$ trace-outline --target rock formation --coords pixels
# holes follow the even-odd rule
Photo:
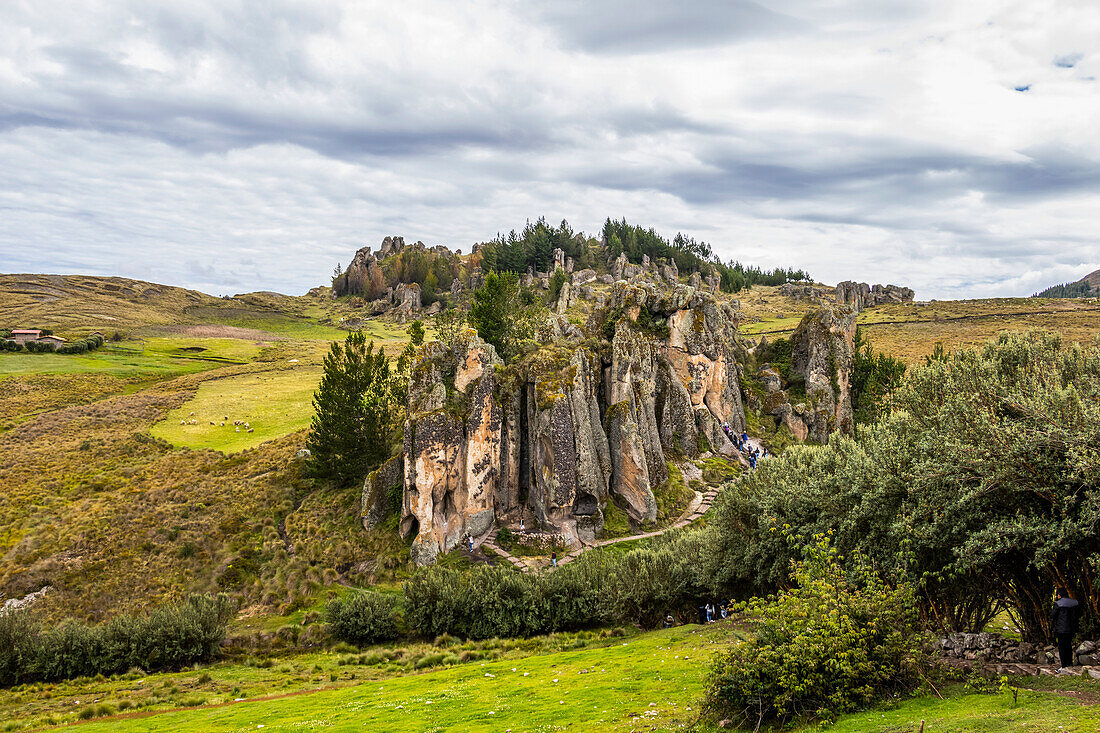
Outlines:
[[[779,369],[767,363],[756,374],[766,393],[762,410],[787,427],[797,439],[825,443],[832,432],[851,434],[855,428],[850,393],[850,378],[856,322],[856,312],[846,307],[825,305],[803,319],[790,339],[789,381],[785,388]]]
[[[851,281],[842,281],[835,287],[836,303],[852,307],[857,313],[868,307],[891,303],[903,303],[912,302],[914,298],[914,292],[910,288],[893,285],[882,285],[878,284],[871,286],[866,283],[858,283]]]
[[[488,531],[496,519],[522,510],[535,516],[544,531],[562,535],[571,543],[594,541],[608,501],[617,501],[635,523],[656,519],[655,489],[667,478],[667,455],[693,456],[706,449],[733,453],[720,425],[726,420],[737,431],[746,427],[738,380],[740,347],[735,328],[735,312],[706,293],[684,285],[668,288],[619,282],[582,333],[562,316],[553,316],[541,334],[542,348],[504,367],[493,348],[468,329],[450,349],[437,342],[424,345],[412,370],[403,460],[405,472],[400,531],[413,539],[413,560],[424,564],[461,543],[467,534],[476,536]],[[384,482],[382,475],[368,481],[371,497],[377,497]],[[364,505],[367,516],[375,505],[365,493]]]

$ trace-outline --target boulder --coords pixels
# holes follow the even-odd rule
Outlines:
[[[856,325],[856,313],[848,308],[826,305],[804,318],[791,337],[792,356],[790,370],[801,378],[808,401],[813,406],[810,413],[802,416],[810,438],[816,442],[825,443],[832,432],[853,434],[854,424],[849,384],[853,358],[853,343]]]
[[[559,248],[555,248],[552,252],[552,264],[550,270],[552,272],[558,269],[565,270],[565,252]]]
[[[583,285],[596,280],[596,274],[594,270],[590,269],[585,269],[573,273],[572,276],[571,281],[573,285]]]

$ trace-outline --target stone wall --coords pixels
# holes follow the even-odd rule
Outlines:
[[[1059,664],[1058,648],[1053,645],[1037,645],[991,633],[954,633],[939,639],[939,647],[942,654],[949,658],[995,663],[1014,663],[1046,666]],[[1090,667],[1100,665],[1100,643],[1086,639],[1075,646],[1075,664]]]

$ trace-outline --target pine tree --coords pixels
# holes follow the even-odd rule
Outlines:
[[[368,345],[362,332],[352,332],[343,345],[335,341],[324,361],[324,372],[313,401],[315,411],[306,445],[312,453],[307,471],[314,477],[329,479],[341,486],[348,486],[362,480],[366,474],[389,457],[395,422],[391,411],[394,405],[389,362],[380,347],[375,353],[373,341]]]
[[[486,275],[484,285],[475,291],[468,319],[483,340],[493,345],[501,357],[507,360],[513,355],[517,340],[521,335],[519,331],[523,324],[517,275],[511,272],[496,273],[491,272]]]

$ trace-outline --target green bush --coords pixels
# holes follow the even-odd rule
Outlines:
[[[707,704],[713,713],[756,728],[773,719],[785,723],[802,716],[829,719],[843,712],[859,709],[888,694],[917,688],[927,656],[927,642],[919,630],[917,606],[909,585],[890,587],[858,560],[849,578],[840,564],[836,551],[825,536],[816,535],[790,573],[794,587],[768,599],[757,598],[733,608],[755,627],[756,636],[720,655],[713,666]]]
[[[398,638],[398,617],[395,601],[392,597],[369,591],[359,591],[343,599],[338,598],[329,602],[325,609],[326,620],[330,625],[332,637],[343,641],[359,645],[369,645]]]
[[[194,595],[178,605],[160,607],[146,618],[121,616],[98,626],[89,626],[69,618],[51,629],[43,630],[38,622],[25,611],[0,615],[0,687],[41,680],[49,681],[101,674],[120,674],[135,666],[151,670],[168,669],[213,659],[218,652],[235,608],[229,598],[223,594],[216,597]]]

